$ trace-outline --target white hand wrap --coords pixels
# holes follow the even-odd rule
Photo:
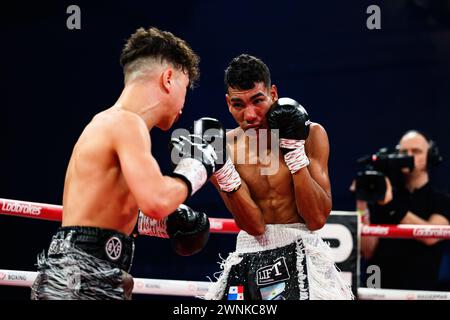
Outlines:
[[[284,155],[285,162],[292,174],[305,167],[309,165],[310,161],[306,155],[304,146],[305,140],[299,140],[285,139],[281,138],[280,141],[280,148],[289,149],[293,150],[288,152]]]
[[[221,169],[214,173],[218,183],[221,191],[228,192],[232,192],[238,190],[241,184],[241,179],[238,172],[236,170],[234,165],[229,158],[228,158],[224,165]]]
[[[190,183],[191,191],[190,196],[197,192],[206,182],[208,178],[206,169],[202,162],[196,159],[192,158],[182,158],[174,170],[174,173],[183,176]]]
[[[140,211],[139,210],[138,227],[138,233],[141,235],[145,235],[157,237],[162,238],[169,238],[169,235],[167,233],[167,227],[166,223],[167,221],[167,217],[160,220],[153,219],[147,216]]]

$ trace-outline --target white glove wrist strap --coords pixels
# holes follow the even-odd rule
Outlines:
[[[223,167],[214,174],[221,190],[225,192],[231,192],[235,191],[240,187],[241,183],[241,179],[238,172],[236,170],[234,165],[229,158],[228,158]]]
[[[293,150],[288,152],[284,155],[285,162],[292,174],[305,167],[309,165],[310,161],[306,155],[304,146],[305,140],[301,140],[285,139],[281,138],[280,141],[280,148],[289,149]]]

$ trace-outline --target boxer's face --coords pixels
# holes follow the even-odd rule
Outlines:
[[[420,134],[415,132],[411,132],[402,137],[399,144],[399,151],[414,157],[414,168],[413,173],[422,172],[427,170],[427,156],[428,152],[429,144],[424,137]],[[406,169],[403,173],[408,173],[408,169]]]
[[[181,114],[184,106],[187,90],[189,86],[189,76],[182,71],[178,70],[174,70],[173,75],[169,80],[170,84],[169,100],[167,108],[167,115],[159,126],[161,129],[166,130],[170,129],[175,122],[177,121]]]
[[[251,128],[257,129],[262,128],[267,128],[266,114],[272,104],[277,98],[277,90],[275,85],[273,85],[268,89],[263,82],[257,82],[252,89],[244,90],[236,89],[229,87],[226,95],[226,99],[230,112],[235,120],[244,131]]]
[[[174,105],[175,109],[174,110],[174,114],[172,124],[177,121],[182,112],[184,106],[187,90],[189,86],[189,78],[187,74],[181,71],[177,71],[173,82],[173,93],[175,98]]]

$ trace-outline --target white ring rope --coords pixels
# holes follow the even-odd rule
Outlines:
[[[433,291],[411,290],[387,289],[363,288],[358,288],[358,299],[361,300],[450,300],[450,292],[440,291]]]
[[[210,282],[206,281],[192,281],[176,280],[154,279],[134,278],[133,294],[158,295],[183,296],[198,297],[204,296],[208,289]],[[404,290],[390,289],[358,288],[358,299],[361,300],[450,300],[450,292],[438,291]],[[10,270],[0,269],[0,285],[6,286],[31,287],[37,275],[37,272]]]
[[[190,281],[176,280],[154,279],[134,278],[134,283],[133,294],[160,295],[183,296],[189,296],[196,297],[205,295],[210,284],[210,281]],[[36,272],[0,269],[0,286],[31,287],[38,273]]]

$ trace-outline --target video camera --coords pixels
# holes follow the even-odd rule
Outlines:
[[[356,193],[356,199],[371,202],[375,202],[384,199],[387,187],[385,179],[386,175],[389,178],[393,187],[399,186],[404,183],[402,171],[403,168],[409,168],[410,171],[414,169],[414,157],[400,152],[397,150],[389,152],[388,148],[382,148],[376,153],[371,155],[367,155],[357,160],[357,163],[365,166],[364,170],[357,173],[355,189]]]

